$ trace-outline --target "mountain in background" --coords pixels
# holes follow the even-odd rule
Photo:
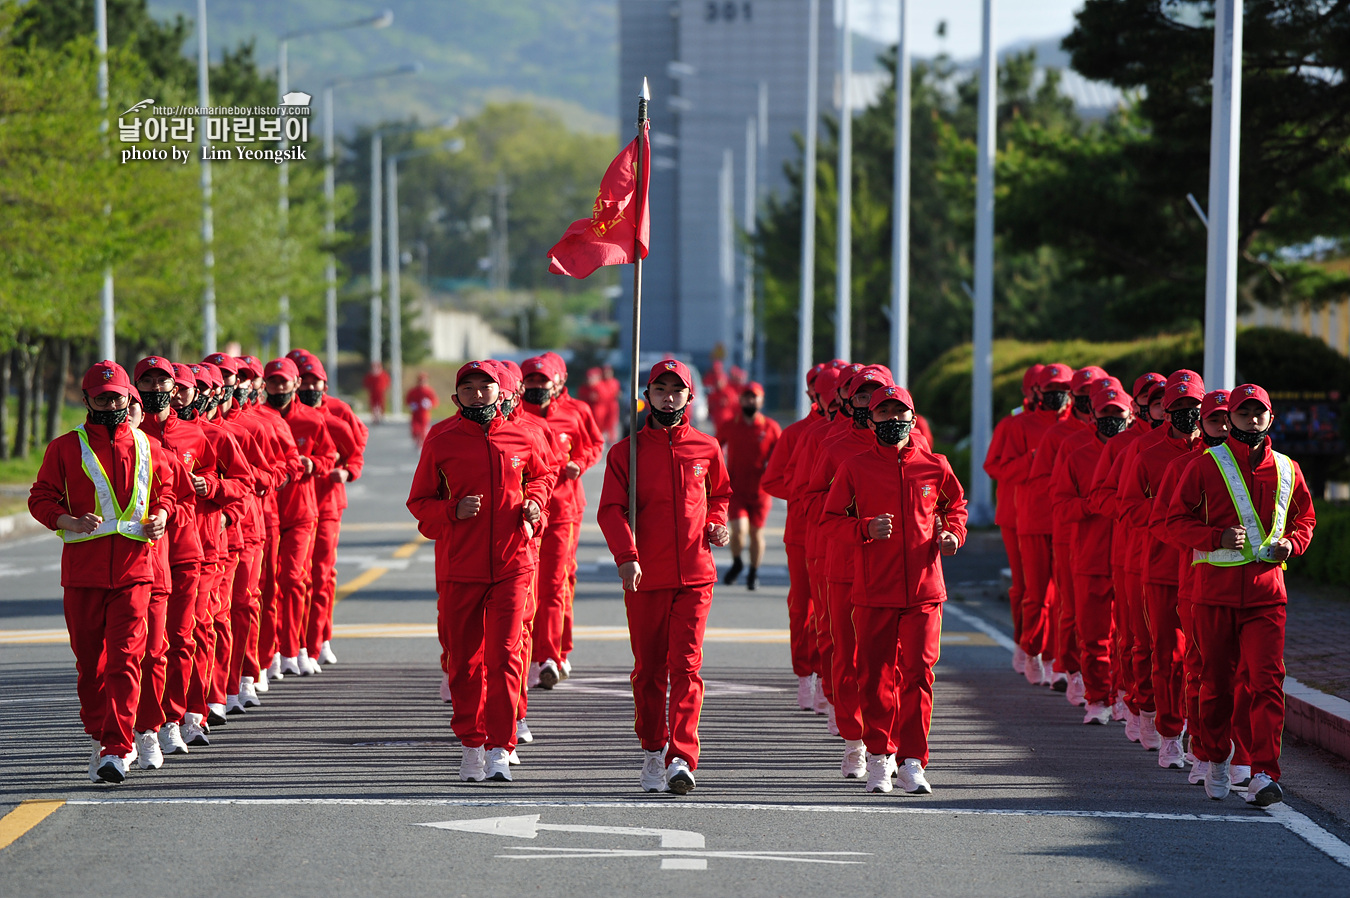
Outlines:
[[[390,8],[396,16],[392,25],[383,29],[362,28],[300,37],[289,44],[290,89],[313,93],[317,105],[326,81],[419,60],[424,66],[422,73],[338,88],[335,97],[335,121],[339,134],[350,134],[356,125],[399,120],[415,115],[427,122],[472,112],[491,100],[524,100],[554,110],[574,129],[598,133],[617,133],[618,14],[614,0],[314,0],[218,0],[208,3],[208,34],[213,59],[218,59],[222,49],[253,40],[256,58],[264,69],[276,68],[276,34],[312,26],[356,20]],[[149,9],[158,18],[196,18],[196,0],[150,0]],[[196,56],[195,32],[183,49],[187,55]]]

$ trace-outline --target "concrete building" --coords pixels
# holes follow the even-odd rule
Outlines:
[[[637,98],[644,75],[650,82],[653,164],[650,189],[651,247],[644,268],[642,343],[644,350],[688,353],[703,366],[718,346],[734,359],[740,333],[743,273],[738,252],[729,286],[722,250],[726,208],[720,184],[727,151],[731,153],[731,195],[736,226],[743,221],[747,119],[757,118],[760,80],[766,82],[768,99],[767,143],[758,160],[760,195],[787,191],[783,163],[801,159],[793,137],[805,129],[808,0],[620,0],[620,116],[623,144],[632,139]],[[833,0],[819,0],[819,99],[821,115],[837,115],[835,91],[838,44]],[[631,282],[625,280],[618,302],[623,346],[627,347],[631,330]]]

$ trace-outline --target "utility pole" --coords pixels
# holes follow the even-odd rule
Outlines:
[[[983,0],[982,53],[978,115],[977,180],[975,249],[975,280],[973,318],[973,371],[971,417],[971,498],[969,512],[972,523],[982,525],[992,522],[991,486],[983,465],[992,434],[992,366],[994,227],[994,171],[997,100],[997,68],[993,32],[994,0]]]
[[[799,340],[796,390],[798,417],[804,417],[810,410],[810,400],[805,391],[805,378],[812,365],[814,310],[815,239],[818,122],[819,38],[819,0],[808,0],[806,117],[802,174],[803,206],[802,219],[801,268],[799,282]]]
[[[210,163],[203,152],[200,162],[200,185],[202,193],[202,222],[201,231],[204,255],[204,284],[203,305],[204,331],[203,348],[206,355],[217,351],[217,322],[214,278],[212,184]],[[202,143],[206,142],[207,117],[205,110],[209,105],[209,51],[206,0],[198,0],[197,30],[198,34],[198,104],[203,110],[199,120]]]
[[[100,104],[105,116],[100,124],[100,133],[103,137],[106,156],[109,125],[107,114],[109,99],[109,80],[107,56],[108,52],[106,0],[95,0],[95,20],[98,61],[97,87]],[[111,360],[115,359],[115,324],[113,271],[110,263],[105,265],[100,297],[101,303],[100,332],[100,352],[104,359]],[[111,204],[104,204],[105,226],[110,226]]]
[[[836,357],[848,360],[851,347],[851,269],[852,121],[851,98],[852,51],[849,0],[838,0],[842,9],[840,78],[841,88],[841,104],[839,124],[837,191],[838,195],[836,251],[837,255],[836,300]]]
[[[1232,387],[1236,378],[1236,347],[1237,251],[1243,9],[1242,0],[1218,0],[1215,4],[1215,36],[1212,99],[1205,326],[1203,377],[1211,389]]]
[[[907,12],[908,0],[899,0],[899,20],[900,32],[897,50],[893,200],[892,288],[890,363],[896,383],[908,387],[909,301],[910,187],[911,115],[911,69]]]

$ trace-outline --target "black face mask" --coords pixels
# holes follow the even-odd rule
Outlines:
[[[859,427],[866,427],[871,419],[871,413],[868,407],[859,408],[851,406],[852,416],[854,423]]]
[[[1152,429],[1156,429],[1166,423],[1167,423],[1167,419],[1154,419],[1151,417],[1149,417],[1149,424]]]
[[[650,411],[650,414],[657,423],[664,427],[672,427],[678,425],[683,419],[685,412],[685,407],[674,411],[666,412],[658,409],[653,406]]]
[[[294,395],[293,391],[288,393],[271,394],[267,394],[266,400],[269,405],[275,409],[284,409],[290,402]]]
[[[1168,413],[1172,427],[1179,432],[1186,434],[1194,433],[1198,429],[1200,420],[1200,410],[1197,406],[1192,408],[1173,409]]]
[[[301,389],[296,391],[297,398],[305,405],[316,408],[321,405],[323,396],[323,391],[319,390],[311,390]]]
[[[540,387],[528,387],[523,390],[522,397],[523,401],[529,404],[540,406],[544,405],[550,398],[548,388]]]
[[[1221,445],[1227,441],[1227,434],[1216,437],[1211,436],[1207,433],[1202,434],[1202,439],[1207,447],[1213,447]]]
[[[171,392],[141,392],[141,398],[146,414],[152,416],[157,415],[170,405]]]
[[[1118,435],[1126,429],[1128,425],[1128,420],[1124,418],[1108,417],[1100,417],[1096,419],[1096,425],[1097,433],[1103,437],[1109,439]]]
[[[912,419],[908,421],[891,420],[874,423],[877,440],[883,444],[893,446],[897,445],[908,437],[913,427],[914,423]]]
[[[247,388],[237,386],[234,390],[234,398],[237,405],[241,406],[250,401],[252,391]]]
[[[481,425],[488,423],[495,418],[498,412],[498,404],[494,404],[480,407],[462,407],[460,411],[461,415],[471,422]]]
[[[187,421],[194,420],[198,414],[198,410],[196,402],[190,405],[180,408],[174,410],[176,415],[180,420]]]
[[[1065,407],[1069,400],[1069,395],[1068,391],[1056,390],[1042,393],[1041,402],[1042,408],[1056,412],[1061,411]]]
[[[1074,410],[1081,415],[1086,416],[1091,416],[1092,412],[1091,401],[1090,397],[1086,395],[1074,395],[1073,400]]]
[[[89,423],[107,427],[112,429],[126,422],[128,415],[128,408],[114,410],[107,410],[89,409]]]
[[[1268,434],[1269,428],[1265,431],[1253,432],[1242,430],[1233,425],[1230,416],[1230,428],[1228,436],[1249,447],[1254,448],[1261,445],[1265,438]]]
[[[741,409],[743,416],[747,418],[752,418],[757,414],[758,410],[754,405],[742,405]]]
[[[503,417],[510,417],[516,406],[516,401],[513,399],[504,399],[499,402],[500,412]]]

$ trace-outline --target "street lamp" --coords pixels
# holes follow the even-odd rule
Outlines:
[[[373,15],[352,21],[327,24],[292,30],[279,35],[277,52],[278,68],[279,102],[284,103],[284,97],[289,91],[288,66],[288,45],[290,41],[300,37],[335,31],[367,27],[374,28],[385,28],[392,24],[394,17],[393,11],[387,9]],[[290,350],[289,311],[289,297],[284,292],[279,301],[280,317],[278,332],[278,356],[283,355]],[[281,214],[283,236],[285,231],[289,208],[288,191],[289,180],[288,163],[283,155],[279,168],[279,182],[280,190],[279,209]],[[289,144],[283,131],[281,145],[283,152]]]
[[[338,369],[337,310],[337,280],[335,255],[331,252],[331,243],[335,230],[334,212],[335,200],[335,187],[334,168],[336,153],[334,134],[333,90],[337,87],[418,72],[421,68],[420,63],[411,63],[389,69],[374,71],[355,76],[333,79],[325,84],[323,93],[325,128],[324,132],[325,150],[324,191],[326,203],[325,235],[330,245],[325,268],[326,290],[326,366],[329,371],[336,373]]]
[[[390,155],[385,161],[385,173],[388,229],[387,263],[389,270],[388,299],[390,319],[390,364],[391,388],[397,401],[402,402],[401,291],[400,278],[401,260],[398,205],[398,162],[438,152],[459,153],[465,146],[463,139],[452,139],[434,147],[417,148]]]

